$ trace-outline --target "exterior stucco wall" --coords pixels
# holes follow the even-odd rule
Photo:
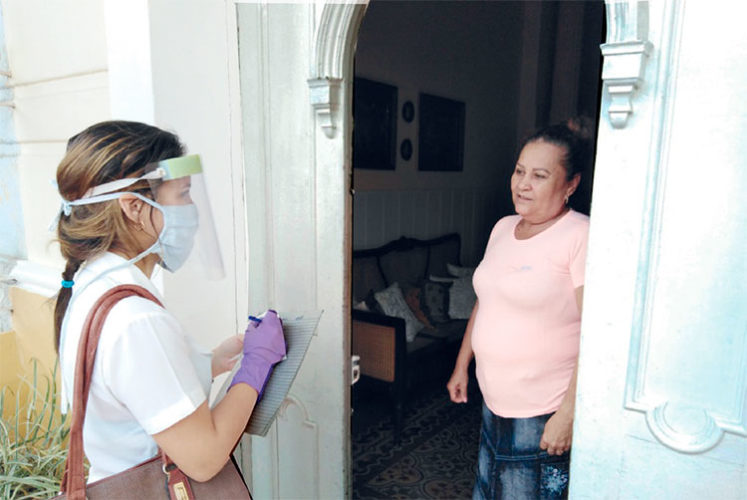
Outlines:
[[[59,198],[51,181],[55,176],[56,167],[64,152],[66,141],[70,136],[94,122],[109,118],[106,45],[103,23],[103,3],[96,0],[84,0],[73,2],[34,0],[17,1],[5,0],[2,4],[8,67],[11,75],[7,84],[13,96],[12,118],[18,154],[15,160],[17,176],[14,198],[20,201],[22,225],[15,234],[15,246],[11,255],[58,269],[62,264],[57,247],[50,243],[54,236],[47,229],[59,205]],[[12,208],[11,220],[18,218],[18,208]]]
[[[22,261],[34,277],[31,283],[22,280],[19,284],[47,297],[56,292],[62,260],[48,227],[59,206],[59,198],[52,183],[58,163],[63,154],[67,138],[89,124],[109,117],[106,65],[106,46],[103,27],[103,5],[98,0],[83,0],[75,2],[32,0],[5,0],[0,3],[1,13],[0,70],[7,73],[0,76],[0,100],[13,105],[0,108],[0,249],[0,332],[11,328],[7,275],[18,270],[17,262]],[[51,346],[51,330],[46,335]]]

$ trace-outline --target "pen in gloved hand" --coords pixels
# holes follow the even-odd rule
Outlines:
[[[262,320],[262,318],[261,317],[257,317],[252,315],[248,315],[248,320],[257,323],[257,325],[261,324]],[[283,356],[282,360],[286,360],[287,358],[287,354]],[[281,319],[281,323],[282,325],[282,321]]]

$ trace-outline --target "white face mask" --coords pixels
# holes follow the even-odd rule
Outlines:
[[[183,265],[191,252],[198,227],[198,211],[196,205],[192,204],[178,205],[163,205],[134,192],[119,192],[100,195],[68,203],[68,205],[80,205],[117,199],[124,194],[130,194],[161,211],[163,215],[164,226],[160,233],[156,242],[150,247],[122,265],[134,264],[150,253],[157,253],[161,258],[161,266],[170,271],[174,272]],[[66,210],[64,213],[69,214]]]
[[[163,212],[164,226],[158,238],[159,247],[158,252],[161,258],[160,265],[169,271],[174,272],[181,267],[189,256],[191,252],[198,227],[198,212],[195,204],[179,205],[161,205],[157,203],[152,204]]]

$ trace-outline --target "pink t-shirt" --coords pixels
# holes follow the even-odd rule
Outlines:
[[[577,359],[579,349],[580,317],[574,290],[583,285],[589,221],[587,216],[571,210],[549,228],[526,240],[517,240],[513,232],[520,219],[518,215],[503,217],[493,228],[483,259],[475,271],[473,281],[479,304],[472,332],[472,348],[475,355],[477,377],[486,405],[493,413],[506,418],[524,418],[555,412],[567,390]]]

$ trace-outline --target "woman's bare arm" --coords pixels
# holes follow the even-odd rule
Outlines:
[[[227,462],[243,431],[254,408],[257,398],[257,390],[246,384],[235,384],[212,411],[206,401],[190,415],[163,431],[152,436],[157,444],[179,467],[189,477],[198,481],[207,481],[217,474]]]
[[[575,408],[577,378],[578,366],[578,359],[576,363],[568,388],[560,406],[553,416],[547,422],[540,443],[540,448],[547,450],[548,454],[553,455],[559,455],[569,450],[571,445],[572,437],[572,431]],[[576,299],[580,314],[582,312],[583,300],[583,285],[575,289]]]
[[[467,403],[468,369],[474,354],[472,350],[471,336],[475,318],[478,310],[479,302],[476,302],[466,327],[462,343],[456,360],[454,369],[447,386],[451,401],[457,403]]]

